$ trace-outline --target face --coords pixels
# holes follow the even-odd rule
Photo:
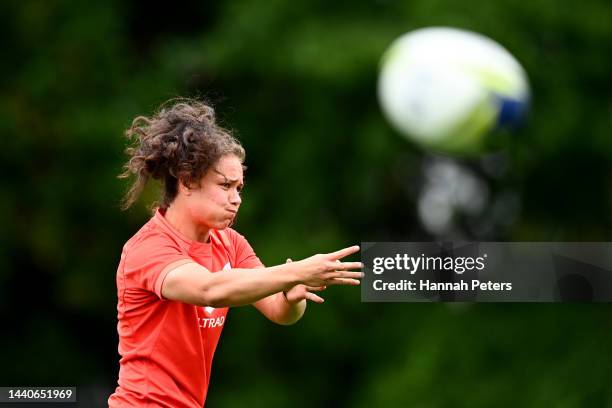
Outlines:
[[[192,220],[206,228],[223,229],[229,227],[233,222],[237,214],[241,201],[240,193],[244,185],[243,176],[243,167],[240,159],[233,155],[224,156],[214,165],[213,165],[201,179],[200,186],[186,190],[186,201]]]

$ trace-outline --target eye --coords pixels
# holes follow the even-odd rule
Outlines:
[[[226,182],[224,183],[222,183],[221,186],[225,189],[229,189],[230,187],[230,183]]]

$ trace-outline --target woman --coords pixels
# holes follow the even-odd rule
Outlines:
[[[125,134],[134,143],[126,151],[130,157],[120,178],[135,176],[135,180],[124,200],[124,208],[129,208],[136,200],[150,178],[160,180],[163,186],[163,198],[153,217],[124,245],[117,273],[119,352],[121,356],[118,386],[109,399],[109,407],[203,407],[210,378],[212,359],[230,306],[252,304],[271,321],[280,324],[293,324],[303,316],[307,299],[321,304],[324,300],[312,292],[325,289],[328,284],[357,285],[362,275],[360,262],[341,262],[340,259],[358,251],[360,247],[354,246],[333,253],[316,255],[303,260],[265,268],[245,238],[231,228],[241,204],[245,152],[237,140],[216,124],[213,109],[199,101],[183,100],[162,110],[151,118],[137,117]]]

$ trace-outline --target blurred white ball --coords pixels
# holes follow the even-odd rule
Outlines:
[[[378,87],[378,93],[383,112],[394,127],[401,133],[424,147],[441,152],[467,154],[480,152],[486,135],[496,128],[511,128],[520,123],[526,114],[530,91],[525,71],[513,56],[499,44],[485,36],[472,32],[453,28],[431,27],[416,30],[403,35],[393,42],[382,58]]]

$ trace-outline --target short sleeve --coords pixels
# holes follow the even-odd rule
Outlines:
[[[181,249],[170,237],[160,232],[152,231],[146,233],[135,243],[125,250],[125,255],[123,271],[127,282],[130,286],[134,286],[145,289],[156,294],[158,298],[162,299],[161,292],[162,283],[165,277],[172,268],[166,268],[172,264],[179,266],[182,260],[186,263],[192,259],[185,253]]]
[[[252,269],[265,267],[255,253],[253,249],[244,236],[233,230],[231,230],[231,236],[235,250],[235,265],[232,266],[237,268]]]

